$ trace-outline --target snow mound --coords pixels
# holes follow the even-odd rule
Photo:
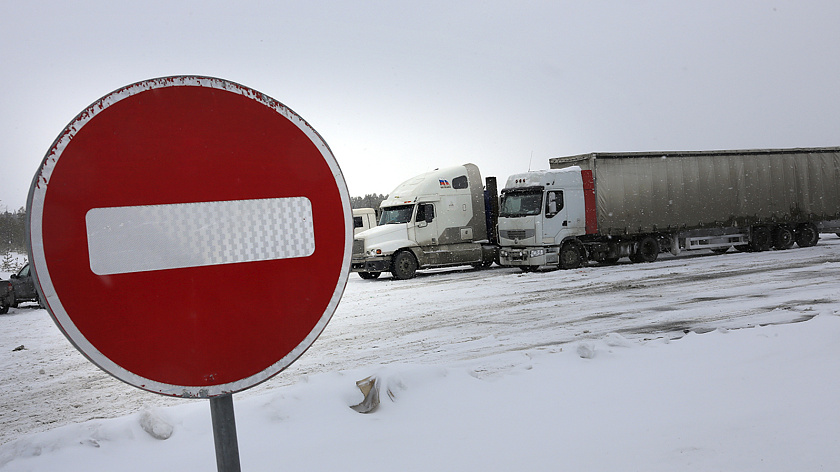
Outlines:
[[[165,440],[170,438],[174,431],[174,427],[162,417],[160,413],[156,410],[145,410],[140,415],[139,424],[144,431],[154,438],[160,440]]]
[[[604,338],[604,342],[611,347],[624,347],[628,348],[633,346],[632,342],[618,333],[610,333]]]
[[[596,355],[596,349],[594,343],[588,342],[582,342],[577,345],[576,351],[577,355],[584,359],[593,359]]]

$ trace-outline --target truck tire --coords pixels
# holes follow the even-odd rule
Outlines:
[[[416,274],[418,266],[417,260],[411,252],[406,250],[396,253],[392,263],[391,272],[394,277],[399,280],[404,280],[413,278]]]
[[[475,269],[481,269],[488,268],[492,265],[494,261],[492,260],[484,260],[484,261],[472,263],[471,266]]]
[[[817,244],[819,237],[819,233],[815,226],[810,223],[806,223],[799,226],[796,231],[795,236],[796,244],[800,247],[811,247]]]
[[[764,226],[755,226],[751,228],[750,243],[749,247],[753,252],[757,252],[769,250],[772,247],[773,243],[772,233],[768,227]]]
[[[367,280],[376,279],[381,275],[381,272],[358,272],[359,276],[363,279]]]
[[[583,263],[583,256],[581,247],[577,244],[567,242],[561,247],[559,256],[561,269],[573,269],[581,267]]]
[[[650,236],[646,236],[639,242],[635,256],[635,258],[630,258],[635,262],[654,262],[658,257],[660,250],[660,245],[656,238]]]
[[[788,227],[783,225],[776,228],[773,237],[773,245],[775,249],[780,250],[788,249],[793,246],[794,242],[794,234],[792,230]]]
[[[9,306],[7,305],[0,305],[0,314],[7,314],[9,310]]]

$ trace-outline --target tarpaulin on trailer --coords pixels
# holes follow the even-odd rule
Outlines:
[[[670,230],[721,227],[746,227],[753,224],[831,220],[840,218],[840,148],[814,148],[812,149],[628,153],[598,153],[550,159],[551,168],[560,168],[576,165],[593,171],[596,195],[598,228],[602,234],[630,234]]]

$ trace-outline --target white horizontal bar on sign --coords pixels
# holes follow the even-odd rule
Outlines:
[[[247,262],[306,257],[314,254],[315,244],[311,202],[305,197],[262,199],[102,208],[91,209],[85,214],[90,267],[95,274],[107,275]]]

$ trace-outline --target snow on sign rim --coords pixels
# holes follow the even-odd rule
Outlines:
[[[144,390],[166,395],[205,398],[244,390],[272,377],[293,363],[320,335],[338,305],[348,280],[353,230],[348,188],[330,148],[313,128],[285,105],[257,91],[222,79],[194,76],[175,76],[147,80],[123,87],[97,100],[70,122],[51,146],[33,180],[27,204],[29,249],[42,300],[61,331],[90,361],[117,378]],[[257,300],[259,309],[248,303]]]

